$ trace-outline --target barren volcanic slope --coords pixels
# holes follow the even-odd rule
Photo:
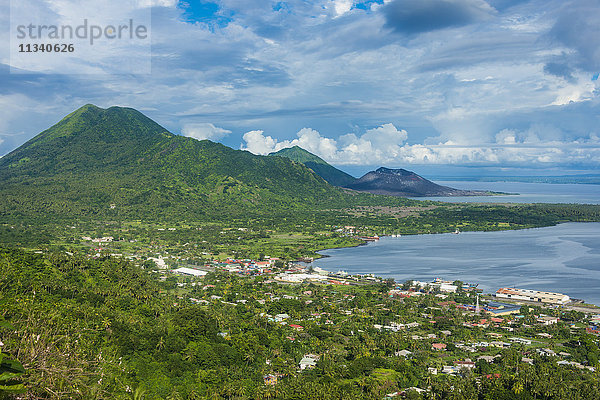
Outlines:
[[[391,169],[382,167],[374,171],[369,172],[360,178],[355,182],[344,186],[350,189],[378,194],[413,197],[434,196],[474,196],[491,195],[491,192],[461,190],[439,185],[432,182],[418,175],[413,172],[402,169]]]

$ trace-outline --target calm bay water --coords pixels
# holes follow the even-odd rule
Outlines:
[[[574,298],[584,299],[588,303],[600,304],[600,223],[567,223],[552,227],[500,232],[466,232],[459,234],[413,235],[396,238],[385,237],[376,242],[353,248],[333,249],[320,252],[327,257],[315,261],[313,265],[335,272],[341,269],[351,273],[371,273],[383,277],[392,277],[399,281],[410,279],[429,281],[437,277],[452,280],[458,279],[471,283],[477,283],[487,293],[495,292],[498,288],[507,286],[564,293]]]
[[[591,204],[600,204],[600,185],[588,184],[557,184],[535,183],[511,182],[481,182],[459,181],[435,181],[441,185],[448,186],[459,189],[482,190],[509,193],[518,193],[518,195],[488,196],[456,197],[435,197],[417,198],[422,199],[449,202],[524,203],[568,203]]]

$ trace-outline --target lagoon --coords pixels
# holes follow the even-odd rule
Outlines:
[[[384,278],[391,277],[400,282],[410,279],[426,281],[439,277],[449,280],[460,280],[471,283],[478,283],[485,293],[495,292],[498,288],[506,286],[563,293],[575,298],[583,299],[588,303],[600,305],[600,223],[566,223],[552,227],[496,232],[468,232],[453,234],[412,235],[395,238],[383,237],[379,241],[352,248],[332,249],[319,252],[327,257],[315,260],[313,265],[334,272],[342,269],[349,273],[373,274]]]

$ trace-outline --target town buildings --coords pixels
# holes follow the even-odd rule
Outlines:
[[[571,301],[569,296],[563,294],[525,289],[509,288],[501,288],[496,293],[496,297],[501,298],[506,298],[516,300],[521,300],[553,304],[559,304],[561,305],[569,303]]]

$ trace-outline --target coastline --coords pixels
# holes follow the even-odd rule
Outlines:
[[[470,203],[480,202],[485,203],[496,203],[497,201],[523,204],[546,203],[577,204],[600,204],[600,185],[595,185],[572,183],[557,183],[496,180],[472,180],[468,179],[454,180],[437,178],[435,182],[441,185],[448,185],[456,188],[505,193],[504,200],[496,196],[482,196],[478,198],[467,196],[460,198],[461,202]],[[425,197],[433,201],[454,202],[456,198],[450,197]]]
[[[399,282],[417,279],[430,279],[423,276],[443,276],[447,274],[448,268],[456,274],[450,278],[466,281],[473,283],[484,283],[486,287],[486,293],[497,289],[504,286],[525,286],[524,288],[535,290],[543,290],[554,291],[564,293],[575,298],[583,299],[583,303],[572,303],[568,305],[574,309],[593,309],[597,307],[598,302],[597,298],[590,299],[588,296],[574,293],[568,289],[568,285],[573,285],[573,281],[584,279],[577,273],[570,275],[564,282],[570,281],[567,286],[563,285],[564,289],[555,289],[547,287],[547,283],[538,285],[534,284],[517,285],[515,280],[515,285],[504,283],[494,283],[489,274],[482,272],[480,276],[485,276],[487,279],[478,280],[477,276],[473,276],[474,272],[469,271],[469,278],[463,278],[456,269],[448,266],[440,267],[439,274],[429,269],[425,275],[417,273],[408,277],[406,270],[393,270],[397,264],[397,259],[391,264],[387,264],[383,261],[376,265],[379,271],[370,269],[366,264],[361,271],[352,271],[352,267],[349,268],[352,273],[365,274],[373,274],[382,278],[391,277],[399,274],[404,276]],[[324,260],[329,259],[328,264],[332,263],[334,255],[326,254],[320,252],[331,250],[339,250],[355,248],[369,244],[367,241],[353,246],[348,246],[337,248],[319,250],[319,257],[314,259],[313,264],[327,270],[336,269],[347,269],[350,267],[342,260],[338,260],[334,268],[330,265],[319,265],[318,260]],[[553,225],[540,226],[515,229],[507,229],[492,231],[467,231],[470,233],[493,234],[493,233],[513,231],[515,232],[532,231],[536,231],[542,228],[555,228],[566,224],[587,225],[591,223],[587,222],[561,222]],[[398,240],[399,244],[404,236],[413,238],[417,236],[430,237],[434,235],[441,235],[445,234],[455,236],[449,232],[441,232],[437,233],[413,234],[402,235]],[[542,273],[538,280],[542,283],[546,277],[546,282],[559,282],[547,277]],[[564,265],[560,264],[553,271],[553,275],[559,274],[560,270],[564,269]],[[536,280],[533,276],[525,274],[521,279],[532,281]],[[381,237],[387,239],[391,239],[390,235],[382,235]],[[589,295],[589,288],[585,287],[581,290],[587,291]],[[515,274],[514,270],[510,270],[509,274]],[[489,268],[500,268],[497,266],[490,266]],[[385,270],[384,275],[381,274],[381,270]],[[362,257],[355,254],[355,258]],[[368,262],[373,262],[370,258]],[[523,262],[527,264],[529,260]],[[404,251],[411,251],[411,249]]]
[[[597,223],[594,221],[581,221],[583,222],[575,221],[565,221],[550,225],[544,225],[528,227],[520,227],[504,229],[505,228],[490,230],[469,230],[469,229],[461,231],[460,233],[493,232],[519,231],[544,228],[556,226],[567,223]],[[348,249],[367,245],[371,243],[375,243],[377,241],[365,241],[363,240],[353,245],[323,248],[314,251],[319,257],[312,257],[316,260],[331,257],[331,256],[322,254],[319,252],[336,249]],[[399,237],[416,236],[442,235],[447,234],[456,234],[450,230],[446,231],[421,233],[401,233]],[[377,236],[380,238],[392,237],[392,234],[382,234]]]

